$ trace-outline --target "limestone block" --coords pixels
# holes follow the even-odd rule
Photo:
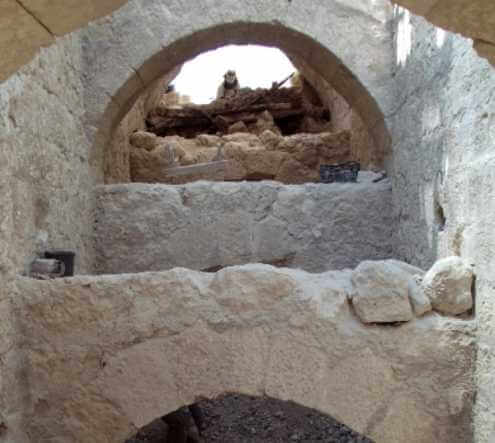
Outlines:
[[[411,276],[409,272],[397,265],[392,261],[365,261],[356,268],[352,275],[352,281],[355,287],[355,291],[351,297],[352,304],[359,318],[365,323],[386,323],[408,321],[412,319],[413,315],[408,296],[408,281]]]
[[[213,135],[207,134],[201,134],[196,137],[197,142],[198,140],[198,145],[208,147],[217,147],[221,145],[222,141],[221,137]]]
[[[229,134],[238,133],[245,133],[249,132],[249,131],[245,123],[241,121],[239,121],[229,126],[228,131]]]
[[[99,272],[108,273],[136,272],[168,269],[175,266],[182,266],[200,270],[249,262],[270,262],[289,259],[285,266],[298,267],[315,272],[356,266],[361,260],[390,258],[392,251],[392,235],[395,220],[392,215],[390,182],[385,181],[375,184],[371,183],[376,174],[361,172],[356,184],[318,184],[286,186],[269,181],[233,183],[201,181],[180,186],[135,184],[98,187],[98,222],[96,226]]]
[[[437,261],[425,275],[422,282],[422,288],[431,301],[432,306],[434,310],[447,314],[457,315],[465,312],[472,308],[473,304],[472,292],[473,270],[459,257],[453,256]]]
[[[255,128],[254,129],[257,134],[260,134],[266,130],[269,130],[277,134],[280,134],[280,130],[276,124],[272,115],[269,111],[263,111],[258,118],[255,124]]]
[[[157,144],[157,136],[152,133],[144,131],[136,131],[130,135],[130,142],[133,147],[140,148],[144,149],[148,151],[151,151],[156,148]]]
[[[431,302],[424,292],[422,286],[421,287],[422,277],[419,275],[414,275],[409,279],[408,284],[408,292],[409,296],[414,312],[416,316],[420,316],[432,310]]]
[[[269,130],[266,130],[261,133],[259,137],[265,146],[267,150],[276,149],[279,143],[283,138],[279,135]]]

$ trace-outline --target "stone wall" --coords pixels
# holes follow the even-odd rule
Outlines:
[[[348,299],[353,291],[353,273],[349,270],[315,274],[257,264],[229,268],[212,275],[179,268],[168,272],[61,279],[43,282],[29,279],[19,280],[19,292],[12,301],[19,312],[17,331],[23,342],[24,380],[28,393],[25,403],[23,429],[32,439],[11,439],[10,442],[56,441],[73,443],[122,442],[140,427],[200,396],[210,398],[225,392],[265,395],[284,400],[289,399],[328,414],[381,443],[471,443],[471,374],[473,354],[472,321],[430,314],[399,325],[364,325],[356,318]],[[374,288],[387,283],[388,276],[375,282]],[[408,265],[394,262],[397,269],[408,269]]]
[[[377,146],[374,140],[360,115],[353,109],[341,95],[337,93],[330,83],[315,71],[304,61],[294,56],[290,56],[291,61],[306,80],[315,90],[322,102],[330,110],[332,130],[336,132],[341,131],[350,131],[351,137],[351,157],[355,160],[359,161],[364,169],[378,169],[383,167],[385,154],[381,146]],[[388,20],[385,16],[383,19]]]
[[[319,1],[288,2],[284,0],[244,2],[242,8],[232,8],[228,1],[219,2],[216,7],[223,11],[222,15],[215,14],[208,1],[198,2],[194,9],[182,3],[175,3],[165,8],[162,2],[153,0],[146,3],[146,8],[141,7],[140,2],[130,2],[113,14],[111,20],[101,20],[91,24],[82,31],[84,38],[86,100],[91,106],[87,114],[89,126],[99,129],[94,144],[102,150],[107,145],[113,128],[132,106],[143,89],[155,79],[200,53],[228,44],[259,44],[277,47],[304,60],[333,86],[360,114],[378,149],[390,154],[390,140],[384,116],[393,108],[390,69],[392,61],[390,32],[385,19],[391,9],[389,3],[383,0],[370,5],[347,0]],[[307,10],[322,10],[315,20],[307,14]],[[134,32],[126,32],[131,22]]]
[[[121,121],[113,133],[109,144],[105,150],[104,169],[105,183],[118,183],[131,181],[130,172],[130,152],[131,148],[129,140],[132,133],[138,130],[146,130],[146,125],[145,120],[149,112],[157,107],[165,91],[168,84],[173,81],[180,71],[180,67],[173,70],[169,73],[152,82],[139,97],[129,111]]]
[[[411,9],[414,13],[426,17],[428,21],[436,25],[471,38],[474,40],[474,47],[481,57],[485,57],[495,66],[495,28],[493,24],[495,20],[495,5],[492,0],[472,0],[466,3],[462,1],[436,0],[396,0],[395,3]]]
[[[493,338],[495,329],[493,314],[495,307],[494,291],[495,209],[494,173],[495,155],[495,72],[487,62],[477,57],[470,41],[444,32],[426,23],[423,19],[411,17],[412,46],[403,64],[396,67],[398,106],[392,117],[392,131],[394,150],[393,187],[398,220],[397,256],[420,266],[427,266],[438,257],[456,254],[475,264],[476,274],[476,313],[479,323],[479,344],[477,378],[478,389],[474,426],[477,442],[487,443],[495,440],[495,422],[493,418],[495,407],[495,383],[492,376],[495,371]],[[396,20],[405,20],[402,12]]]
[[[97,160],[90,153],[84,118],[83,85],[80,77],[83,67],[80,40],[76,34],[59,40],[58,44],[42,51],[31,64],[25,67],[1,85],[0,92],[0,265],[3,272],[18,273],[25,271],[32,258],[47,248],[68,248],[77,251],[77,272],[90,272],[92,264],[92,188],[101,178],[98,174]]]
[[[33,61],[0,85],[0,388],[0,422],[9,427],[6,436],[0,430],[0,441],[11,443],[35,441],[26,435],[23,420],[30,407],[29,390],[25,375],[26,363],[22,349],[22,339],[17,327],[17,314],[10,303],[17,293],[15,276],[26,271],[32,259],[48,248],[66,248],[76,251],[76,273],[87,273],[93,270],[93,231],[94,207],[93,188],[102,178],[100,165],[90,152],[84,117],[83,85],[80,76],[82,68],[81,44],[77,34],[61,38],[57,44],[41,51]]]
[[[304,269],[313,272],[354,267],[364,259],[390,258],[395,224],[392,215],[390,184],[386,180],[375,184],[370,181],[375,175],[371,173],[362,173],[358,184],[314,184],[285,186],[274,182],[209,183],[199,182],[181,186],[140,184],[105,186],[98,189],[98,213],[96,229],[98,273],[118,273],[163,270],[178,266],[201,270],[251,262],[279,263],[284,266]]]
[[[56,36],[60,36],[86,24],[90,20],[106,15],[124,4],[126,0],[107,0],[103,3],[92,0],[60,0],[48,2],[5,0],[0,7],[0,40],[4,58],[0,70],[0,82],[5,79],[33,57],[40,47],[54,43]],[[475,39],[474,46],[480,55],[495,63],[495,33],[493,25],[495,12],[492,0],[472,0],[468,8],[463,1],[457,1],[453,4],[447,0],[397,0],[393,2],[409,8],[416,14],[426,16],[429,21],[437,25]],[[370,5],[360,1],[360,6],[371,10],[380,8],[383,2],[372,1]]]

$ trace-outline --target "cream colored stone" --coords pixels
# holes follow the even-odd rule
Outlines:
[[[443,313],[457,315],[465,312],[472,308],[473,304],[472,292],[473,270],[459,257],[454,256],[438,260],[425,275],[422,282],[422,289],[431,301],[433,309]]]
[[[391,207],[392,191],[389,181],[372,184],[377,174],[362,172],[354,184],[312,184],[288,186],[270,181],[237,183],[214,183],[202,181],[180,185],[133,184],[102,186],[97,189],[98,203],[95,231],[98,254],[98,273],[137,272],[163,270],[179,266],[202,270],[252,262],[279,263],[284,266],[318,272],[355,266],[365,259],[384,259],[392,256],[395,221]],[[141,149],[136,152],[147,152]]]
[[[408,293],[414,312],[416,316],[420,316],[432,310],[431,303],[429,299],[426,295],[421,285],[422,279],[421,275],[414,275],[409,279],[408,284]]]
[[[2,51],[2,60],[0,64],[0,82],[15,72],[21,66],[31,60],[38,50],[39,47],[51,44],[54,40],[53,36],[15,0],[4,0],[0,2],[0,47]]]
[[[228,132],[229,134],[238,133],[245,133],[249,132],[249,131],[245,123],[241,121],[239,122],[237,122],[230,126],[229,125]]]
[[[148,151],[151,151],[157,147],[157,137],[155,134],[144,131],[136,131],[129,136],[130,142],[133,147],[144,149]]]
[[[254,180],[269,179],[287,183],[319,182],[319,165],[337,163],[350,160],[349,131],[342,131],[338,133],[298,134],[286,137],[278,136],[271,131],[264,130],[259,138],[256,134],[237,132],[220,137],[207,135],[201,135],[193,139],[187,139],[177,136],[157,137],[152,134],[138,131],[130,136],[131,143],[144,149],[132,149],[131,154],[131,173],[132,181],[141,182],[155,182],[181,184],[198,180]],[[178,177],[168,175],[166,169],[170,162],[166,160],[169,147],[174,153],[174,161],[177,166],[186,166],[218,160],[230,160],[229,167],[221,172],[212,174],[208,172]]]
[[[356,290],[350,297],[353,306],[359,318],[365,323],[391,323],[411,320],[413,316],[408,296],[408,280],[412,275],[392,261],[364,261],[356,268],[352,275],[352,280]]]
[[[107,15],[120,7],[128,1],[126,0],[22,0],[22,4],[54,35],[60,36],[80,27],[97,18]]]
[[[25,432],[42,434],[46,438],[81,443],[99,441],[122,441],[142,425],[201,396],[212,397],[225,392],[238,392],[255,395],[267,394],[282,399],[289,399],[332,415],[353,428],[383,443],[446,442],[469,441],[469,410],[440,406],[452,404],[452,387],[468,386],[473,355],[471,329],[469,322],[454,319],[447,322],[441,317],[422,318],[396,328],[369,327],[356,321],[346,298],[351,286],[349,271],[314,274],[262,265],[226,268],[213,275],[178,268],[167,272],[52,280],[43,282],[27,279],[18,280],[19,294],[12,300],[23,312],[18,318],[24,357],[31,369],[26,375],[31,398],[36,400],[34,414],[26,411]],[[462,356],[464,364],[456,364]]]

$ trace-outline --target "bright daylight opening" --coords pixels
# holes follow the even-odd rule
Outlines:
[[[193,103],[204,104],[211,102],[216,98],[217,89],[223,79],[223,75],[229,70],[235,70],[241,88],[270,88],[273,81],[281,81],[296,70],[286,55],[280,49],[255,45],[229,45],[202,54],[188,62],[184,65],[179,75],[173,83],[178,93],[188,96]],[[285,85],[290,86],[290,82]]]

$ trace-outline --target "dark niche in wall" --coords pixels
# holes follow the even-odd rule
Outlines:
[[[329,416],[290,401],[283,401],[267,397],[256,397],[230,393],[214,399],[202,400],[195,404],[194,408],[185,407],[171,413],[147,425],[125,443],[269,443],[281,442],[374,443],[370,440]],[[178,427],[182,425],[185,430],[181,433]],[[200,410],[201,418],[197,419],[198,409]]]

